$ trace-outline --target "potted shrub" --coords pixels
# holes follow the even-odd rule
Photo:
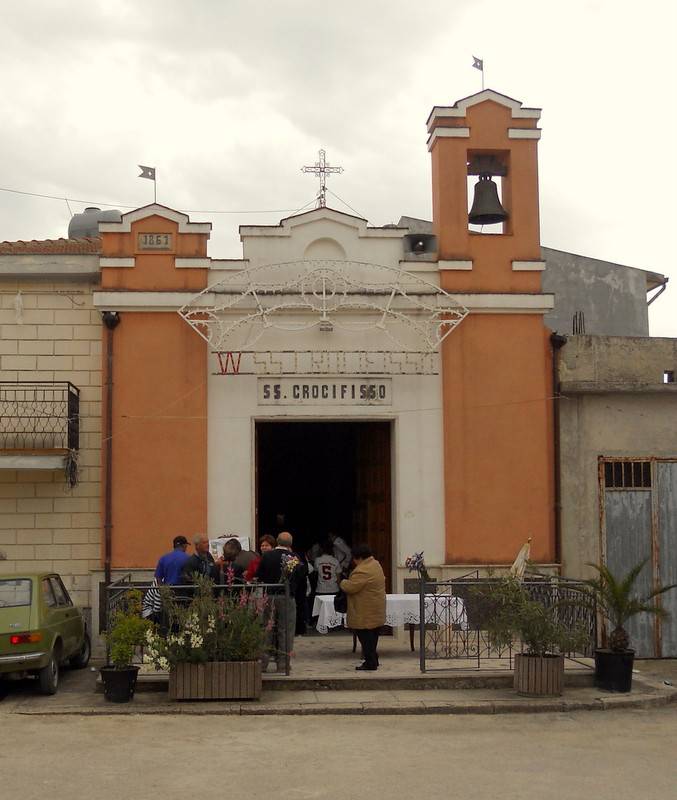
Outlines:
[[[489,635],[493,647],[506,648],[520,641],[523,651],[515,655],[514,687],[519,694],[529,696],[558,696],[562,693],[564,669],[564,653],[574,651],[585,646],[588,636],[582,627],[571,629],[562,624],[558,617],[558,605],[547,606],[536,600],[531,599],[525,586],[519,579],[511,576],[496,580],[474,593],[480,601],[483,624]]]
[[[141,593],[137,590],[130,590],[125,596],[122,607],[111,616],[108,630],[105,635],[109,651],[109,664],[100,670],[106,699],[113,702],[129,702],[134,694],[139,668],[132,663],[135,649],[144,644],[146,633],[151,623],[141,618]]]
[[[635,586],[636,580],[647,563],[647,559],[636,565],[621,577],[614,575],[605,564],[587,564],[597,571],[598,576],[586,582],[599,610],[612,629],[608,637],[608,648],[600,648],[595,651],[595,686],[609,691],[630,692],[632,685],[632,675],[635,651],[630,648],[630,640],[625,627],[629,619],[640,613],[645,613],[660,617],[667,617],[667,612],[652,600],[659,595],[674,588],[677,584],[660,587],[643,596],[638,595]]]
[[[159,670],[169,671],[169,698],[176,700],[219,699],[259,699],[262,690],[261,660],[266,644],[266,631],[273,623],[269,600],[260,590],[236,586],[215,593],[213,581],[205,578],[198,578],[192,598],[184,603],[168,589],[162,587],[161,591],[167,622],[167,630],[149,630],[146,635],[144,660],[152,664]]]

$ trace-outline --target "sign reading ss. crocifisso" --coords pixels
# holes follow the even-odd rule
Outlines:
[[[371,379],[366,376],[356,378],[259,378],[257,383],[258,405],[392,405],[392,379]]]

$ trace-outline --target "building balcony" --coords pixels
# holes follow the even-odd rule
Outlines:
[[[72,457],[79,448],[79,389],[69,382],[0,382],[0,469],[63,469],[68,456]]]

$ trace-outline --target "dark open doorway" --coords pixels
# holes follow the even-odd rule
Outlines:
[[[336,422],[256,422],[256,462],[257,472],[256,503],[257,538],[266,533],[278,533],[280,527],[276,514],[285,513],[283,526],[293,534],[296,549],[305,551],[316,542],[322,542],[330,530],[343,537],[348,543],[367,542],[383,567],[389,589],[392,556],[391,541],[391,422]]]

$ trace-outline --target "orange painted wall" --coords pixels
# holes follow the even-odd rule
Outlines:
[[[172,538],[180,533],[188,537],[207,528],[207,345],[176,312],[122,311],[114,335],[113,393],[112,568],[154,568],[159,556],[171,549]],[[102,269],[102,289],[109,291],[200,291],[206,284],[207,269],[176,269],[173,257],[206,257],[207,234],[178,234],[177,223],[156,215],[133,224],[131,233],[103,233],[103,255],[123,257],[137,256],[135,267]],[[138,253],[135,247],[138,232],[174,232],[176,249],[172,254]],[[106,330],[103,326],[104,406],[106,394]]]
[[[445,474],[446,554],[448,564],[510,563],[528,536],[532,536],[532,560],[553,563],[556,552],[555,536],[552,389],[552,366],[549,333],[540,314],[472,312],[444,342],[442,353]],[[514,119],[510,108],[492,100],[468,107],[466,118],[441,119],[437,126],[470,128],[470,138],[439,137],[432,146],[433,212],[440,260],[472,260],[472,271],[440,270],[440,285],[449,292],[503,294],[509,307],[515,294],[541,294],[539,271],[520,272],[512,270],[512,261],[541,260],[538,206],[537,140],[509,138],[508,128],[536,128],[536,119]],[[479,234],[468,231],[467,208],[467,164],[471,153],[500,153],[510,171],[503,185],[504,204],[510,215],[504,234]]]
[[[199,292],[206,286],[207,269],[184,268],[174,269],[174,258],[204,258],[207,254],[207,238],[205,234],[186,233],[178,234],[178,223],[154,214],[133,224],[131,233],[105,233],[102,237],[102,256],[107,257],[136,257],[136,266],[120,268],[105,267],[102,271],[102,290],[120,289],[129,290],[158,291],[166,290]],[[172,233],[174,237],[174,251],[151,253],[137,250],[138,233],[156,233]]]
[[[188,536],[206,529],[207,489],[207,361],[204,341],[175,313],[123,312],[114,334],[113,473],[112,566],[126,568],[155,566],[158,556],[170,549],[172,538],[180,533]]]
[[[553,561],[555,549],[554,535],[553,454],[551,380],[545,368],[551,363],[548,334],[539,315],[471,315],[445,340],[442,357],[443,371],[447,556],[447,563],[510,563],[528,536],[533,536],[532,559],[542,562]]]

